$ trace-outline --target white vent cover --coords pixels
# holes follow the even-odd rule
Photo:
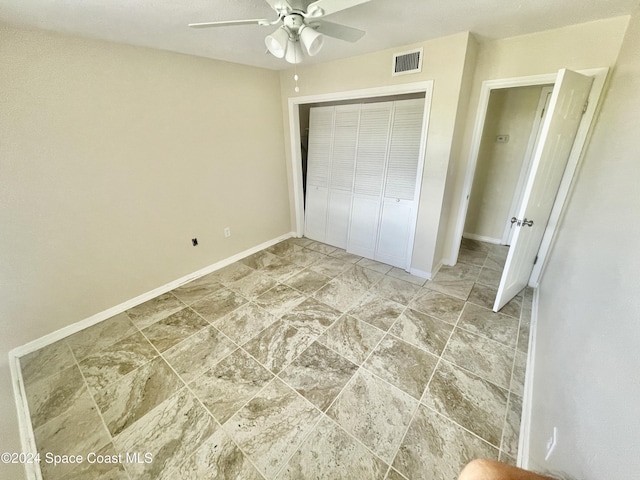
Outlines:
[[[408,74],[421,72],[422,66],[423,48],[418,48],[418,49],[397,53],[393,55],[392,76]]]

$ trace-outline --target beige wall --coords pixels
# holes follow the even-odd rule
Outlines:
[[[464,233],[491,239],[500,243],[502,238],[531,135],[542,86],[532,86],[495,90],[491,92],[476,168],[465,224]],[[495,138],[499,135],[509,135],[509,141],[505,143],[498,143]]]
[[[531,461],[535,467],[563,471],[580,480],[622,479],[638,478],[640,470],[640,294],[640,252],[638,248],[640,200],[638,191],[640,138],[640,10],[637,10],[630,23],[610,85],[578,175],[541,281],[534,371],[533,406],[531,426]],[[558,427],[558,445],[549,462],[543,461],[546,442],[554,426]]]
[[[454,140],[454,133],[464,73],[470,73],[464,69],[470,37],[468,33],[461,33],[456,35],[432,40],[419,44],[383,51],[319,65],[298,66],[300,93],[294,93],[293,69],[281,72],[281,81],[288,165],[291,157],[289,135],[288,98],[296,96],[306,96],[347,91],[430,80],[434,80],[434,85],[422,188],[419,205],[418,221],[412,267],[425,272],[430,272],[433,265],[438,230],[444,199],[445,183]],[[421,46],[425,49],[422,73],[391,77],[392,53]],[[294,225],[293,196],[291,192],[292,204],[291,218]]]
[[[290,231],[288,188],[284,155],[279,76],[277,72],[146,49],[0,26],[0,265],[0,411],[0,451],[18,450],[14,408],[7,364],[7,351]],[[222,228],[230,226],[233,237],[225,240]],[[198,237],[199,247],[191,247],[191,237]]]
[[[452,257],[452,248],[456,241],[455,234],[470,149],[471,138],[475,122],[482,81],[527,76],[557,72],[560,68],[583,69],[613,66],[616,60],[628,21],[628,15],[586,23],[538,33],[481,43],[475,74],[473,90],[470,98],[464,138],[459,154],[454,160],[458,173],[452,187],[452,194],[454,201],[446,228],[442,228],[440,234],[444,236],[444,244],[443,257],[453,263],[456,259]]]

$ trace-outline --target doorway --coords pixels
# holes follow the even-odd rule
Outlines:
[[[521,246],[511,248],[506,259],[504,273],[497,291],[496,312],[506,302],[505,298],[528,284],[536,288],[566,198],[601,94],[608,69],[602,68],[578,72],[562,69],[557,74],[553,74],[483,82],[473,135],[470,159],[465,179],[465,183],[452,250],[452,265],[457,261],[468,213],[472,188],[477,173],[481,182],[482,169],[478,170],[484,130],[488,116],[491,95],[494,90],[555,83],[556,87],[550,100],[550,110],[557,113],[547,115],[542,127],[540,140],[536,146],[532,171],[528,176],[520,214],[525,213],[530,205],[543,205],[539,202],[544,198],[548,209],[545,215],[541,213],[535,228],[530,229],[535,235],[523,234],[522,227],[531,227],[534,222],[528,222],[526,218],[515,219],[517,228],[512,245],[518,244],[518,239],[522,237]],[[535,185],[545,185],[545,180],[538,175],[538,163],[543,158],[555,158],[562,150],[563,160],[544,160],[547,165],[563,165],[555,168],[553,175],[560,175],[548,185],[553,184],[553,191]],[[570,117],[575,118],[573,132],[556,136],[554,129],[559,128]],[[528,202],[533,188],[537,188],[536,195],[542,191],[543,197],[537,197],[533,204]],[[498,134],[493,137],[501,143],[508,143],[507,134]],[[523,257],[523,248],[532,262]],[[497,237],[488,237],[493,243],[497,243]],[[517,282],[513,272],[518,272]],[[577,94],[583,88],[583,93]],[[530,240],[536,236],[536,241]]]

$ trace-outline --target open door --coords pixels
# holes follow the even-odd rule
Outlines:
[[[593,78],[563,68],[558,73],[550,103],[533,156],[530,173],[525,189],[518,217],[513,219],[515,230],[498,290],[493,310],[497,312],[527,285],[553,206],[585,108]]]

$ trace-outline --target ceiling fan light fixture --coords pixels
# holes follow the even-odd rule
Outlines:
[[[285,60],[289,63],[294,64],[298,64],[302,62],[303,58],[303,51],[299,41],[297,40],[289,40],[288,46],[286,50]]]
[[[308,26],[304,25],[299,31],[299,35],[300,41],[304,46],[309,55],[312,56],[316,55],[321,49],[324,41],[324,37],[314,29]]]
[[[265,44],[269,52],[273,55],[278,58],[284,58],[286,53],[289,41],[289,35],[284,27],[280,27],[274,32],[266,37],[265,38]]]

